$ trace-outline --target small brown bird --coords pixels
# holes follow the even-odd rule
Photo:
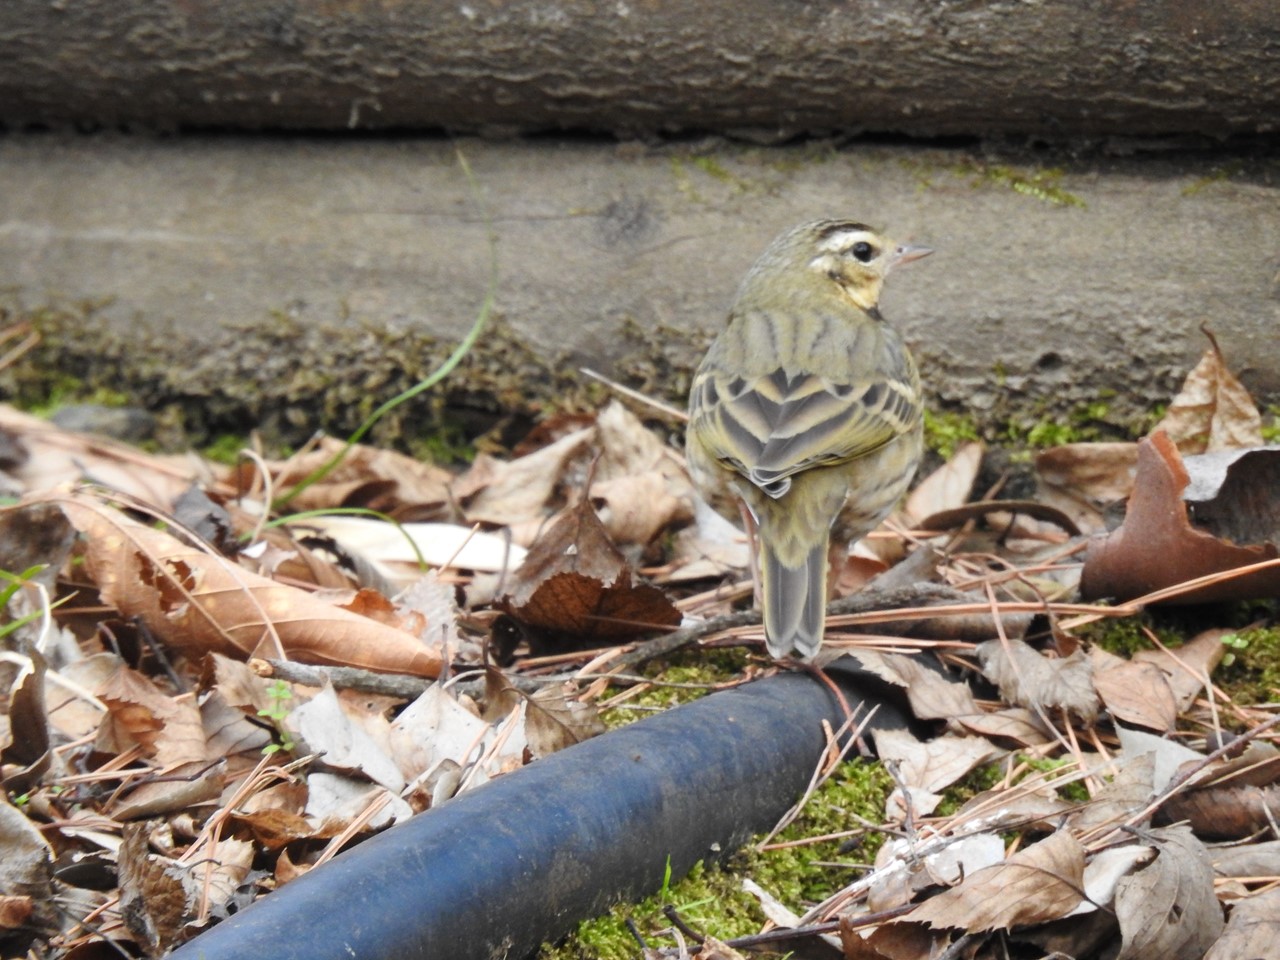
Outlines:
[[[820,220],[802,224],[776,238],[741,283],[725,329],[713,343],[695,375],[691,389],[686,449],[692,479],[709,502],[724,502],[728,492],[745,504],[757,528],[765,636],[770,655],[784,657],[794,649],[807,658],[816,653],[824,635],[828,553],[847,556],[848,545],[874,528],[894,507],[913,477],[922,451],[922,400],[918,371],[900,336],[881,316],[877,306],[885,279],[895,267],[933,252],[927,247],[896,245],[861,223],[847,220]]]

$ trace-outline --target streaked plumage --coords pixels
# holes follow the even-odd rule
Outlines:
[[[745,502],[758,527],[765,633],[770,654],[780,658],[795,649],[807,658],[817,652],[824,631],[829,543],[845,548],[880,522],[904,493],[920,458],[922,421],[920,384],[915,364],[897,332],[886,324],[877,307],[884,279],[895,265],[927,255],[928,248],[893,245],[861,222],[824,219],[800,225],[775,239],[742,281],[727,324],[700,365],[691,388],[686,451],[693,480],[711,503],[723,502],[726,491]]]

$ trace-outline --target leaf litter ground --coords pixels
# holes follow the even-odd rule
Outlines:
[[[549,417],[519,454],[452,473],[391,452],[356,445],[322,482],[310,484],[283,515],[269,507],[343,445],[327,439],[283,462],[252,456],[231,470],[188,457],[157,457],[0,407],[11,506],[0,512],[0,570],[4,570],[3,682],[0,926],[5,955],[44,957],[157,956],[369,835],[655,706],[780,670],[763,656],[742,533],[695,499],[679,451],[619,401],[592,416]],[[972,442],[919,482],[898,513],[846,559],[819,664],[848,653],[901,694],[932,736],[882,732],[875,744],[888,792],[882,810],[817,815],[812,795],[849,774],[834,744],[808,795],[750,857],[740,881],[756,930],[724,944],[714,916],[670,914],[637,929],[646,956],[732,957],[745,948],[783,952],[816,937],[847,958],[1054,956],[1247,957],[1266,955],[1280,930],[1280,635],[1265,604],[1248,628],[1222,622],[1169,645],[1150,625],[1148,610],[1182,602],[1246,603],[1280,595],[1280,451],[1262,444],[1260,416],[1213,345],[1153,435],[1136,444],[1074,444],[1038,454],[1036,498],[1014,501],[975,487],[985,451]],[[770,872],[769,851],[821,850],[844,860],[857,842],[878,853],[862,868],[812,857],[816,879],[789,885]],[[1249,699],[1233,698],[1216,680],[1249,663]],[[1108,651],[1108,625],[1121,625],[1136,642]],[[719,680],[669,665],[715,661]]]

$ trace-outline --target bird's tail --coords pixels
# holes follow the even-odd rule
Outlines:
[[[795,648],[803,658],[812,657],[818,650],[823,638],[827,595],[828,539],[825,535],[805,553],[801,555],[799,566],[788,566],[770,546],[768,537],[761,536],[759,546],[764,624],[767,648],[774,658],[786,657]]]

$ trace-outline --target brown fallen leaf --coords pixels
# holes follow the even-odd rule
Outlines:
[[[1222,640],[1240,631],[1224,629],[1212,629],[1201,632],[1174,650],[1157,649],[1136,651],[1131,658],[1135,661],[1154,664],[1164,674],[1174,697],[1177,710],[1182,711],[1189,709],[1204,689],[1210,675],[1223,658],[1227,648]]]
[[[1104,443],[1074,443],[1046,449],[1036,455],[1037,500],[1061,510],[1073,519],[1080,529],[1088,533],[1104,532],[1106,528],[1106,507],[1126,499],[1132,494],[1137,457],[1137,445],[1133,443],[1108,442]]]
[[[1197,836],[1214,841],[1243,840],[1270,829],[1280,818],[1280,784],[1261,786],[1244,784],[1228,787],[1207,787],[1175,795],[1164,804],[1161,811],[1167,821],[1186,821]]]
[[[531,695],[517,689],[502,672],[490,667],[485,670],[486,706],[484,718],[494,724],[521,703],[525,704],[525,732],[531,753],[538,759],[605,732],[605,727],[594,705],[569,698],[563,688],[546,687]]]
[[[457,479],[451,488],[454,496],[463,502],[465,518],[471,522],[479,521],[500,525],[511,525],[530,520],[537,521],[543,517],[545,509],[563,478],[566,464],[587,449],[594,435],[593,429],[583,429],[570,434],[539,450],[513,461],[502,462],[482,454],[477,457],[468,473]]]
[[[927,960],[938,955],[945,947],[945,934],[930,930],[926,925],[907,921],[870,927],[853,925],[856,918],[843,913],[840,917],[840,936],[845,960]]]
[[[1080,649],[1065,658],[1051,659],[1042,655],[1021,640],[1011,639],[1006,643],[999,640],[988,641],[975,648],[984,675],[998,686],[1003,699],[1010,703],[1053,713],[1063,709],[1089,725],[1097,719],[1098,699],[1093,687],[1088,657]]]
[[[651,586],[633,584],[631,570],[588,501],[583,500],[563,513],[558,521],[532,546],[523,564],[512,575],[512,592],[499,601],[498,606],[523,627],[535,653],[585,649],[603,643],[617,643],[654,630],[678,625],[682,616],[661,591]]]
[[[1168,434],[1182,454],[1194,454],[1208,451],[1249,447],[1261,444],[1261,417],[1251,395],[1231,372],[1211,331],[1202,325],[1201,330],[1211,343],[1197,365],[1187,376],[1179,393],[1171,402],[1165,415],[1155,428]]]
[[[348,448],[342,460],[323,480],[309,486],[289,503],[291,510],[325,509],[337,506],[357,506],[384,511],[412,512],[419,520],[448,504],[448,486],[454,478],[447,470],[394,451],[357,444]],[[343,440],[323,436],[315,446],[284,461],[274,461],[266,464],[273,477],[273,488],[277,496],[288,494],[291,488],[328,462],[347,446]],[[258,480],[256,465],[246,463],[237,468],[238,489],[251,491]]]
[[[1214,892],[1212,869],[1207,851],[1187,826],[1176,826],[1150,831],[1147,835],[1156,842],[1158,854],[1152,862],[1133,875],[1123,878],[1117,883],[1114,910],[1121,929],[1122,946],[1116,960],[1145,960],[1158,957],[1170,960],[1199,960],[1221,934],[1224,925],[1221,909]]]
[[[436,677],[442,668],[439,653],[426,647],[416,637],[332,606],[299,589],[283,585],[243,569],[227,559],[191,547],[168,534],[135,521],[83,493],[51,496],[86,539],[86,567],[105,599],[128,618],[137,617],[166,645],[193,658],[213,651],[243,660],[262,647],[308,663],[358,666],[367,669]]]
[[[886,803],[886,814],[899,821],[905,817],[907,804],[901,793],[904,788],[909,795],[911,812],[915,817],[930,814],[942,799],[939,792],[978,766],[1003,756],[1006,752],[984,738],[944,735],[922,743],[907,731],[883,730],[875,734],[876,749],[883,762],[895,764],[896,778],[899,784]]]
[[[998,743],[1004,740],[1012,741],[1012,745],[1025,747],[1046,743],[1053,739],[1052,733],[1035,713],[1025,708],[1015,707],[988,713],[972,713],[954,717],[955,724],[965,731],[987,737]]]
[[[1234,903],[1225,930],[1206,955],[1203,960],[1250,960],[1274,956],[1280,937],[1280,888],[1274,888]]]
[[[968,684],[950,681],[937,669],[932,668],[918,657],[860,649],[851,654],[869,672],[894,685],[903,688],[916,718],[922,720],[944,719],[949,721],[954,718],[979,713],[978,707]]]
[[[144,755],[155,758],[165,768],[188,764],[203,764],[208,758],[206,741],[199,711],[193,696],[170,697],[157,688],[149,679],[122,664],[95,693],[109,709],[99,731],[96,748],[108,752],[121,752],[136,744],[142,748]]]
[[[52,490],[70,483],[87,482],[131,496],[158,509],[165,509],[194,482],[208,482],[214,479],[208,465],[186,455],[170,456],[148,454],[122,443],[95,436],[62,429],[44,420],[0,403],[0,432],[14,440],[21,457],[5,469],[27,493],[38,493]]]
[[[1107,597],[1126,600],[1200,577],[1278,557],[1276,543],[1241,547],[1192,526],[1181,494],[1191,480],[1171,438],[1158,431],[1139,443],[1137,485],[1122,526],[1104,538],[1096,538],[1089,545],[1081,578],[1081,594],[1087,601]],[[1271,568],[1209,584],[1168,599],[1168,603],[1200,603],[1280,595],[1280,568]]]
[[[1153,663],[1124,659],[1097,647],[1093,647],[1088,654],[1092,667],[1093,685],[1103,704],[1114,718],[1149,729],[1164,732],[1173,730],[1177,719],[1177,704],[1165,673]]]
[[[1118,772],[1094,792],[1089,802],[1068,815],[1067,828],[1078,834],[1083,834],[1099,826],[1119,823],[1146,806],[1152,796],[1156,762],[1155,753],[1131,753],[1127,751],[1118,758]]]
[[[1084,900],[1085,851],[1077,839],[1067,831],[1059,830],[1048,837],[1015,853],[1002,863],[976,871],[955,886],[926,901],[908,915],[909,920],[931,924],[934,928],[949,927],[975,933],[1042,923],[1063,917]]]
[[[986,449],[981,442],[970,442],[961,445],[947,462],[920,481],[907,497],[902,509],[903,516],[909,526],[919,527],[926,517],[963,506],[968,501]]]

